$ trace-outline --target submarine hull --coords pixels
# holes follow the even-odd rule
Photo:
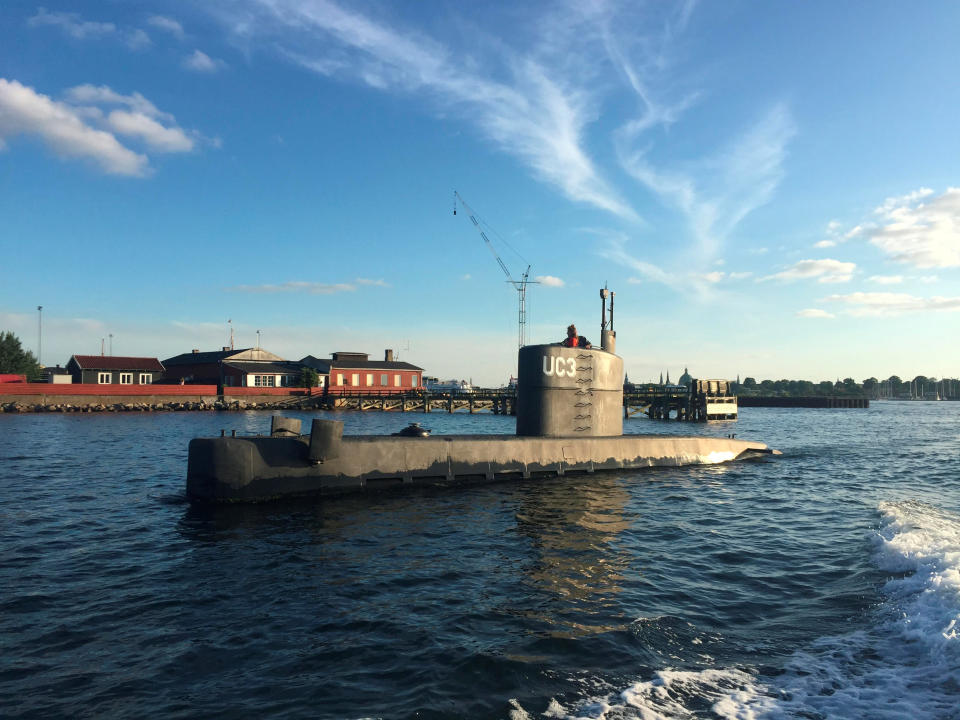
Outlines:
[[[309,436],[290,437],[200,438],[190,441],[186,493],[191,500],[202,502],[254,502],[286,497],[332,494],[427,484],[454,485],[632,469],[718,463],[772,453],[763,443],[727,438],[689,437],[682,436],[534,437],[468,435],[419,437],[343,436],[337,456],[320,462],[311,459]]]

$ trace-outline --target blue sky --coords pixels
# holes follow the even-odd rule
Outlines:
[[[286,357],[393,348],[431,374],[501,385],[515,366],[517,297],[463,212],[452,215],[454,188],[497,233],[491,237],[516,278],[530,264],[529,341],[559,341],[568,322],[598,340],[599,287],[615,289],[618,348],[631,379],[644,380],[688,367],[694,376],[821,379],[960,374],[960,83],[956,83],[960,6],[955,3],[575,2],[566,3],[334,2],[303,0],[234,0],[230,2],[6,2],[0,10],[0,323],[37,348],[37,305],[43,305],[43,362],[63,364],[73,353],[96,353],[112,333],[114,354],[164,356],[227,344],[231,319],[238,347],[256,344]]]

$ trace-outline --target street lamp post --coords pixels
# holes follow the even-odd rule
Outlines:
[[[42,306],[37,305],[38,315],[38,344],[37,363],[42,366]]]

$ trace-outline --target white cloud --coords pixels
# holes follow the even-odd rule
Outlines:
[[[903,293],[895,293],[877,292],[871,293],[858,292],[846,295],[830,295],[825,301],[840,303],[850,307],[849,314],[857,316],[893,316],[908,313],[939,311],[960,311],[960,297],[940,297],[922,298]]]
[[[630,284],[639,285],[644,283],[645,281],[635,277],[629,277],[627,281]]]
[[[550,287],[561,287],[565,286],[565,282],[560,278],[548,275],[544,275],[535,277],[535,280],[545,286]]]
[[[705,274],[701,276],[703,280],[709,283],[713,284],[718,283],[724,279],[726,275],[724,272],[718,271],[714,271]]]
[[[58,12],[48,12],[44,7],[39,7],[36,15],[32,16],[27,22],[29,27],[50,26],[57,27],[69,36],[79,40],[95,39],[110,35],[116,31],[116,26],[109,22],[83,21],[78,13]]]
[[[181,65],[186,69],[197,72],[211,74],[216,73],[227,65],[221,60],[212,58],[206,54],[199,50],[195,50],[192,54],[184,58]]]
[[[318,295],[328,295],[343,292],[351,292],[357,290],[357,285],[350,283],[332,283],[334,284],[303,281],[288,281],[277,284],[249,285],[239,285],[227,289],[235,291],[254,293],[304,293]]]
[[[811,308],[798,311],[796,315],[803,318],[813,318],[830,319],[835,318],[835,315],[820,309]]]
[[[356,291],[359,286],[390,287],[388,283],[382,279],[357,278],[351,283],[324,283],[305,281],[288,281],[276,284],[248,285],[238,285],[227,289],[232,291],[252,293],[302,293],[316,295],[327,295],[339,293]]]
[[[170,123],[174,122],[174,117],[170,114],[159,111],[156,106],[139,93],[135,92],[130,95],[123,95],[106,86],[96,86],[89,84],[85,84],[68,89],[65,94],[66,99],[76,105],[88,104],[101,105],[123,105],[136,112]]]
[[[754,273],[747,271],[741,272],[733,272],[728,275],[729,279],[734,280],[739,280],[746,279],[752,276]]]
[[[141,29],[135,29],[126,34],[125,43],[132,50],[140,50],[152,45],[152,41],[148,34]]]
[[[149,156],[129,148],[119,140],[117,136],[125,136],[142,142],[150,152],[192,152],[201,136],[195,131],[187,131],[177,125],[174,116],[160,110],[139,93],[123,95],[106,86],[80,85],[65,92],[65,101],[57,101],[17,82],[0,78],[0,144],[7,137],[23,134],[34,134],[39,136],[62,157],[81,157],[94,160],[106,172],[119,175],[144,176],[150,173]],[[118,105],[123,109],[109,108]]]
[[[182,40],[185,35],[182,25],[177,21],[168,17],[158,15],[154,15],[147,19],[148,24],[158,29],[166,32]]]
[[[891,276],[873,275],[866,280],[869,282],[885,285],[900,284],[903,282],[903,276],[897,275]]]
[[[133,176],[143,176],[149,173],[148,158],[125,147],[111,133],[89,126],[81,117],[77,110],[64,103],[55,101],[17,82],[0,78],[0,142],[11,136],[22,134],[36,134],[60,156],[93,159],[106,173]]]
[[[935,283],[939,281],[939,277],[935,275],[929,275],[927,276],[919,276],[919,281],[925,284],[931,284]]]
[[[826,248],[830,248],[836,246],[836,241],[830,240],[823,240],[815,243],[814,247],[820,249]]]
[[[875,209],[873,213],[884,216],[898,208],[912,205],[934,193],[933,189],[927,188],[921,188],[905,195],[887,198],[883,204]]]
[[[160,152],[188,152],[194,150],[194,142],[180,127],[166,127],[152,118],[142,113],[114,110],[107,117],[107,123],[115,131],[123,135],[139,137],[154,150]]]
[[[791,280],[816,278],[819,283],[836,283],[849,281],[856,268],[856,264],[851,262],[843,262],[831,259],[823,259],[821,260],[803,260],[784,271],[762,278],[762,280]]]
[[[949,188],[941,195],[926,202],[920,202],[934,194],[932,190],[924,188],[899,198],[890,198],[874,212],[881,217],[879,226],[868,231],[870,242],[895,261],[921,268],[943,268],[960,266],[960,188]]]
[[[472,278],[471,274],[467,273],[468,274],[464,274],[461,278],[463,280],[468,280],[472,279]]]

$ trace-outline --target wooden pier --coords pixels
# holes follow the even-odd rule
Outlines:
[[[729,394],[729,387],[726,381],[695,381],[690,391],[673,390],[665,391],[657,389],[624,392],[624,419],[642,413],[652,419],[703,422],[710,420],[735,420],[738,416],[738,404],[737,397]]]
[[[499,415],[516,415],[516,393],[511,389],[476,389],[471,392],[400,392],[385,394],[355,393],[344,392],[292,398],[288,401],[291,408],[388,412],[460,412],[467,413],[488,412]],[[709,420],[736,419],[738,412],[737,398],[727,394],[726,381],[693,381],[704,384],[697,393],[658,389],[624,392],[624,419],[642,413],[653,419],[701,422]]]

